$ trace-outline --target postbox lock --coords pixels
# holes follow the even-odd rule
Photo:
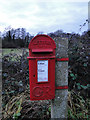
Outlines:
[[[35,77],[35,75],[32,76]]]

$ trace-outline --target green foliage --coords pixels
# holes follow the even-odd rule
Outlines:
[[[48,109],[49,112],[51,112],[51,105]]]
[[[79,84],[81,83],[76,83],[77,87],[79,90],[83,88],[84,89],[90,89],[90,84],[87,84],[86,86]]]
[[[87,67],[87,63],[84,63],[83,66],[86,67]]]
[[[3,113],[3,120],[4,120],[4,118],[8,118],[5,120],[9,120],[8,119],[10,116],[10,120],[11,118],[15,120],[19,119],[20,115],[21,117],[22,103],[24,98],[23,97],[23,93],[22,95],[16,96],[11,98],[9,102],[5,105],[4,106],[4,111],[1,113]]]
[[[68,67],[69,71],[69,90],[75,89],[76,91],[79,90],[83,90],[81,89],[85,90],[90,88],[86,86],[89,84],[89,79],[90,77],[88,72],[89,70],[89,46],[88,48],[89,42],[89,38],[90,30],[89,32],[85,32],[81,37],[75,34],[72,35],[69,40],[69,49],[68,53],[69,57],[69,69]],[[83,93],[86,91],[81,92]],[[88,94],[87,92],[86,94]]]
[[[81,88],[80,83],[76,83],[78,89],[80,90]]]
[[[75,115],[73,115],[73,113],[70,108],[68,111],[68,118],[76,120],[77,118],[76,119]]]
[[[77,74],[74,75],[73,73],[70,73],[70,75],[73,81],[74,80],[77,78]]]
[[[89,115],[87,114],[85,114],[82,112],[76,114],[73,112],[72,111],[70,108],[68,111],[68,119],[78,120],[86,118],[84,119],[89,120]]]
[[[6,54],[3,54],[2,65],[3,63],[3,72],[2,76],[3,80],[3,90],[2,92],[3,96],[3,100],[2,107],[3,105],[5,116],[6,114],[5,109],[7,112],[8,114],[6,115],[10,115],[10,111],[14,111],[12,115],[11,113],[11,117],[16,120],[23,115],[22,112],[22,111],[26,111],[24,115],[29,114],[32,118],[34,115],[41,116],[49,116],[51,112],[51,106],[49,105],[50,106],[46,108],[46,104],[44,107],[42,104],[43,103],[42,101],[39,105],[41,106],[37,107],[35,104],[28,102],[26,104],[26,109],[24,106],[23,109],[20,100],[18,100],[14,103],[13,104],[14,100],[11,101],[13,101],[12,103],[8,104],[8,101],[15,96],[15,97],[14,99],[16,99],[17,94],[21,95],[22,92],[25,92],[26,95],[25,101],[27,97],[30,99],[29,94],[30,96],[29,90],[29,86],[28,84],[28,89],[26,92],[23,90],[27,89],[25,87],[29,80],[29,73],[28,62],[27,58],[28,54],[27,52],[22,52],[22,50],[18,52],[18,50],[10,49],[12,50],[5,50]],[[69,59],[70,57],[69,66],[69,88],[71,91],[71,96],[69,100],[69,102],[68,117],[71,119],[75,119],[77,120],[87,118],[85,119],[89,120],[90,117],[88,113],[88,106],[90,106],[90,102],[81,92],[86,94],[88,94],[86,91],[90,89],[89,79],[88,72],[88,67],[89,61],[88,57],[89,57],[87,50],[88,52],[88,37],[84,36],[72,35],[70,39],[69,40]],[[22,97],[18,96],[17,99]],[[75,92],[72,92],[73,88]],[[7,108],[8,109],[10,110],[7,111]],[[28,111],[27,109],[28,107]]]
[[[29,83],[29,69],[28,62],[27,58],[28,54],[27,50],[23,49],[19,50],[21,49],[8,49],[10,50],[6,49],[6,51],[4,48],[3,52],[2,61],[2,68],[3,66],[2,73],[2,78],[4,83],[2,89],[3,98],[3,102],[5,105],[12,96],[17,94],[23,92],[25,88],[27,83]],[[8,55],[7,53],[8,50]]]
[[[14,113],[13,118],[13,119],[17,120],[20,115],[21,117],[21,113]]]
[[[74,93],[76,92],[73,91],[69,92],[68,107],[68,118],[71,119],[77,120],[82,119],[90,120],[89,119],[90,117],[89,112],[90,100],[88,98],[86,99],[83,97],[79,95],[81,94],[77,93]]]

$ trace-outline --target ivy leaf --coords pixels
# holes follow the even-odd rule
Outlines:
[[[77,86],[80,86],[80,83],[76,83]]]
[[[87,84],[88,89],[90,86],[90,84]]]
[[[83,89],[87,89],[87,86],[80,85]]]
[[[87,67],[87,64],[85,63],[82,65],[85,67]]]
[[[78,87],[79,91],[81,88],[79,85]]]
[[[69,75],[72,77],[74,77],[74,74],[72,73]]]
[[[76,83],[78,89],[79,89],[80,91],[81,87],[80,83]]]

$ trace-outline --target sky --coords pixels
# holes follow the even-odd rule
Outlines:
[[[54,32],[57,30],[62,30],[65,32],[70,33],[74,32],[76,33],[80,33],[84,31],[87,31],[88,27],[88,25],[84,26],[81,31],[79,29],[81,24],[82,25],[88,18],[88,0],[80,0],[82,1],[76,0],[75,2],[68,0],[65,3],[65,0],[62,2],[59,0],[0,0],[0,31],[3,32],[9,25],[9,28],[15,28],[13,29],[20,28],[26,28],[26,32],[27,31],[31,34],[37,34],[38,32],[42,32],[47,33]]]

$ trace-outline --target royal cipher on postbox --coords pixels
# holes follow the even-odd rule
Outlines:
[[[29,60],[29,74],[30,90],[30,100],[43,100],[54,99],[55,97],[55,50],[56,46],[54,40],[50,37],[47,35],[39,35],[35,36],[30,42],[29,45],[28,49],[29,47],[29,57],[27,57]]]

